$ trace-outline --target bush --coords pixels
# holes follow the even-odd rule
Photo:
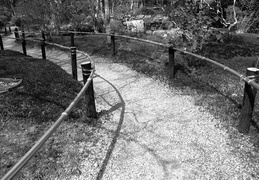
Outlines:
[[[257,20],[250,28],[248,31],[248,33],[259,33],[259,20]]]
[[[22,19],[18,17],[14,16],[13,18],[12,16],[11,23],[12,24],[13,24],[18,27],[21,27],[22,23]]]
[[[78,25],[80,26],[76,27],[76,31],[85,32],[94,32],[94,27],[92,25],[88,24],[83,24],[85,25]]]
[[[135,13],[135,15],[141,15],[139,14],[148,15],[154,15],[156,13],[153,9],[146,7],[145,7],[138,9]]]
[[[121,33],[125,32],[125,27],[122,22],[122,21],[114,19],[111,19],[110,23],[111,29],[113,32]]]
[[[3,28],[4,26],[4,22],[0,21],[0,28]]]

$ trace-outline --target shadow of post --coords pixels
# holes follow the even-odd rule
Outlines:
[[[120,100],[120,103],[119,103],[113,107],[109,110],[106,112],[111,112],[116,110],[120,108],[121,106],[121,112],[119,122],[116,131],[114,132],[114,136],[111,142],[105,157],[103,161],[100,169],[97,175],[96,180],[101,180],[104,174],[106,168],[108,164],[109,160],[110,159],[116,143],[120,133],[124,118],[125,110],[125,103],[122,96],[117,88],[110,82],[104,78],[98,75],[98,77],[102,79],[110,85],[115,91],[117,93]]]

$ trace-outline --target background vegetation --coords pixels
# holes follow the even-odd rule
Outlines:
[[[129,28],[125,29],[125,25],[126,21],[139,20],[143,20],[145,28],[143,32],[158,30],[169,30],[173,28],[179,28],[182,32],[184,41],[188,41],[184,44],[191,50],[195,50],[201,48],[202,44],[209,39],[212,34],[219,40],[223,39],[221,34],[216,34],[209,30],[212,27],[221,27],[241,33],[250,32],[258,32],[258,22],[259,2],[255,0],[163,0],[80,0],[48,0],[44,1],[36,0],[0,0],[2,10],[0,12],[0,25],[5,25],[9,22],[18,26],[34,29],[40,29],[58,33],[61,30],[67,30],[109,32],[113,31],[121,33],[124,31],[128,32]]]

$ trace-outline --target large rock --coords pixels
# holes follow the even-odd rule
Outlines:
[[[173,28],[169,30],[157,30],[153,32],[153,35],[164,38],[174,38],[172,39],[177,38],[181,36],[182,36],[183,32],[180,28]]]
[[[145,28],[144,27],[144,21],[142,20],[130,20],[132,21],[127,21],[125,22],[128,30],[134,32],[144,32]]]

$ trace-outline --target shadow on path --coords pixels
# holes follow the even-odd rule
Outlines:
[[[96,75],[100,78],[106,82],[114,89],[118,96],[120,100],[120,103],[116,104],[115,106],[111,107],[112,108],[108,110],[104,113],[109,113],[114,111],[120,108],[121,106],[121,112],[119,122],[113,138],[111,142],[105,157],[103,161],[100,169],[97,175],[96,180],[101,180],[105,172],[105,170],[111,157],[113,151],[118,138],[120,134],[121,128],[123,123],[125,112],[125,103],[122,96],[117,88],[110,82],[106,79],[100,76],[100,75]]]

